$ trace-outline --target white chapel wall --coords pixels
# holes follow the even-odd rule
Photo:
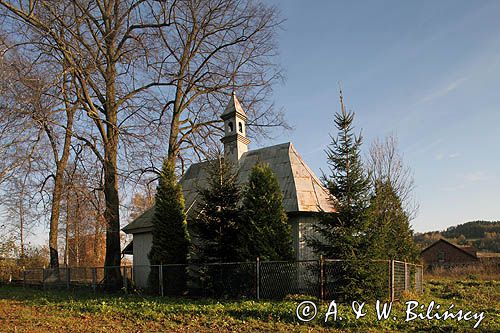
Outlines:
[[[149,262],[148,255],[151,249],[152,245],[152,233],[141,233],[137,234],[134,234],[133,241],[133,252],[134,256],[133,260],[134,270],[134,279],[137,287],[142,288],[146,288],[150,269],[149,268]]]

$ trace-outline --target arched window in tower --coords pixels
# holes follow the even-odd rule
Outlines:
[[[239,122],[239,132],[242,133],[243,133],[243,126],[241,122]]]
[[[233,123],[231,122],[228,123],[229,131],[229,132],[233,132]]]

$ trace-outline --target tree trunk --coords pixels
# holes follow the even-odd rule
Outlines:
[[[50,268],[59,268],[58,247],[58,233],[60,210],[60,205],[62,194],[64,178],[64,168],[60,168],[60,163],[57,163],[57,169],[56,174],[54,180],[54,186],[52,196],[52,203],[50,221],[49,239],[50,257]]]
[[[99,225],[101,222],[100,220],[101,214],[99,210],[97,216],[96,214],[95,223],[94,233],[93,246],[93,251],[94,259],[92,264],[93,266],[102,265],[100,253],[99,249],[100,241],[100,230]]]
[[[76,199],[76,205],[74,223],[74,234],[75,254],[75,265],[76,267],[80,267],[80,233],[79,223],[80,219],[80,207],[79,203],[80,201],[77,194]]]
[[[176,92],[176,96],[174,104],[174,108],[170,125],[169,142],[167,156],[167,163],[173,164],[175,167],[176,160],[178,156],[179,152],[179,147],[178,138],[180,131],[180,117],[181,113],[180,108],[181,108],[182,90],[181,91],[182,84],[180,80],[177,84]],[[179,76],[182,76],[182,72],[181,72]]]
[[[24,217],[23,204],[20,200],[19,213],[20,211],[20,257],[23,261],[23,263],[25,258],[24,245]],[[24,197],[24,192],[23,195]]]
[[[107,144],[104,168],[104,178],[105,210],[104,215],[106,223],[106,239],[105,274],[106,288],[109,290],[116,290],[121,288],[121,276],[119,268],[121,259],[120,242],[119,198],[118,193],[118,182],[117,173],[116,154],[117,146],[109,143]]]
[[[69,239],[69,205],[68,201],[69,201],[68,195],[66,195],[66,219],[65,236],[65,240],[64,259],[64,264],[66,268],[69,264],[69,243],[68,245]]]
[[[116,88],[115,84],[116,74],[116,70],[113,64],[107,67],[106,98],[106,103],[105,108],[107,124],[106,125],[106,139],[104,147],[104,184],[105,206],[104,216],[106,224],[105,282],[106,288],[111,291],[120,289],[122,284],[121,274],[119,268],[121,260],[120,233],[119,201],[118,186],[118,179],[117,158],[119,138],[119,132],[117,126],[117,119],[118,109],[115,102],[116,94]],[[114,49],[110,46],[109,49]]]
[[[67,117],[66,124],[64,145],[63,145],[61,158],[58,161],[58,156],[54,156],[56,167],[56,173],[54,179],[54,186],[52,198],[52,203],[50,221],[49,239],[50,257],[50,268],[59,268],[58,247],[58,233],[61,201],[64,183],[64,173],[69,159],[73,125],[75,109],[71,108],[66,99],[66,113]],[[46,131],[50,138],[49,128],[46,126]]]
[[[167,157],[167,163],[175,165],[176,160],[179,152],[177,139],[179,134],[179,115],[177,114],[173,116],[173,118],[171,122],[171,128],[169,136],[169,143]]]

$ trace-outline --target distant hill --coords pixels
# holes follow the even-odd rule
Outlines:
[[[443,231],[434,231],[422,233],[417,233],[413,236],[415,241],[422,249],[430,245],[441,238],[443,238],[458,245],[472,245],[482,252],[500,252],[500,221],[473,221],[455,226],[452,226]]]

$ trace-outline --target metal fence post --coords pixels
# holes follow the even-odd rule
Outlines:
[[[163,272],[163,268],[161,263],[158,267],[159,271],[159,275],[158,273],[159,278],[159,282],[160,292],[161,296],[164,296],[164,289]]]
[[[407,263],[405,260],[404,265],[404,291],[408,291],[408,283],[409,277],[408,272]]]
[[[394,289],[395,275],[395,261],[393,260],[391,260],[391,302],[394,302],[395,294],[394,296],[395,287]]]
[[[71,275],[70,276],[71,272],[71,271],[69,267],[67,267],[66,270],[66,285],[68,290],[70,289]]]
[[[424,276],[424,269],[422,264],[420,267],[421,276],[420,283],[420,293],[423,293],[423,283],[424,279],[423,274]]]
[[[260,258],[258,257],[256,257],[256,297],[258,301],[260,298]]]
[[[387,289],[388,294],[388,298],[390,301],[391,297],[391,281],[392,277],[391,270],[391,260],[387,260],[388,268],[388,282],[388,291]]]
[[[324,262],[323,255],[320,255],[319,266],[320,264],[320,274],[319,278],[320,286],[320,300],[324,300]]]
[[[128,292],[128,281],[127,272],[127,268],[125,265],[123,268],[123,281],[124,291],[126,295]]]
[[[97,277],[97,268],[95,267],[93,267],[91,271],[92,273],[92,288],[95,294],[96,291]]]

